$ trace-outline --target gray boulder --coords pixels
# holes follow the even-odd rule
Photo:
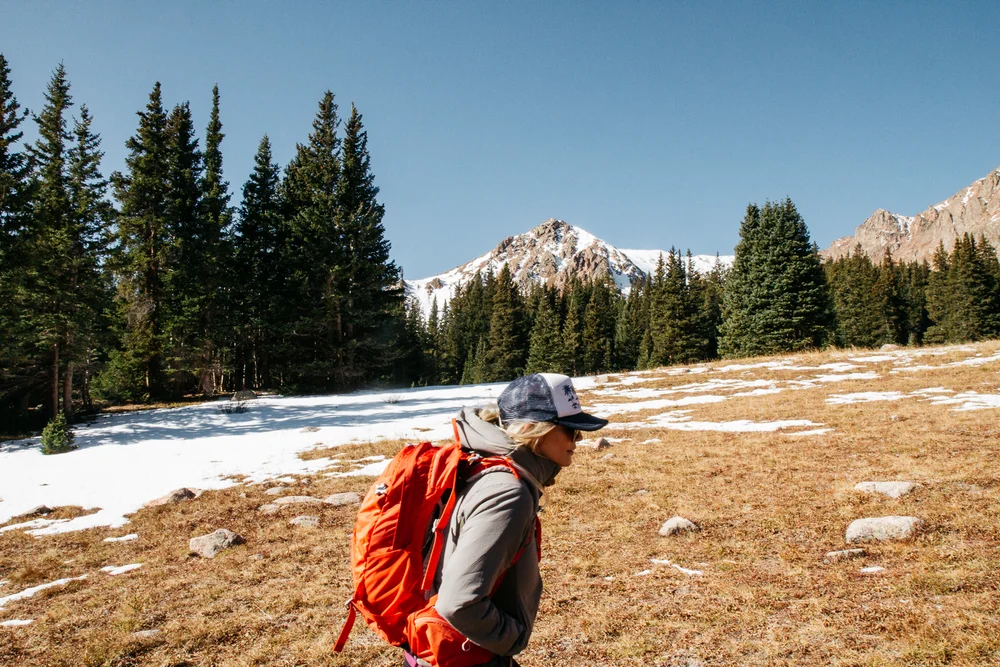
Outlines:
[[[316,528],[319,524],[319,517],[306,515],[304,516],[299,516],[294,518],[289,521],[290,524],[305,527]]]
[[[880,346],[880,351],[892,351],[899,350],[900,346],[896,344],[887,343]]]
[[[836,562],[863,557],[867,554],[866,550],[862,548],[855,548],[853,549],[849,549],[829,552],[825,554],[824,559],[829,562]]]
[[[317,498],[306,496],[285,496],[274,500],[273,503],[279,505],[304,504],[316,504],[324,502]]]
[[[189,548],[190,552],[205,558],[213,558],[220,552],[231,547],[245,542],[244,538],[237,534],[227,529],[219,529],[211,533],[203,536],[192,538],[189,542]]]
[[[341,493],[333,494],[324,499],[323,502],[330,505],[337,506],[351,505],[360,503],[361,499],[358,493],[352,492]]]
[[[161,630],[157,629],[151,629],[149,630],[137,631],[130,634],[130,638],[137,640],[142,640],[151,639],[155,638],[161,634]]]
[[[270,488],[264,491],[265,495],[280,495],[288,491],[288,487],[282,485]]]
[[[695,532],[700,530],[699,526],[687,519],[679,516],[674,516],[663,524],[658,532],[662,536],[669,536],[689,532]]]
[[[148,502],[143,506],[148,508],[170,504],[173,504],[198,497],[199,494],[188,488],[181,488],[173,491],[164,496]]]
[[[233,401],[242,401],[255,400],[258,396],[251,390],[246,389],[235,392],[231,399]]]
[[[855,490],[867,493],[886,495],[892,498],[898,498],[913,491],[918,485],[912,482],[906,481],[876,482],[859,482],[854,488]]]
[[[922,527],[924,523],[920,518],[909,516],[888,516],[884,517],[859,519],[851,523],[847,529],[845,539],[849,543],[872,541],[905,540],[913,538]]]

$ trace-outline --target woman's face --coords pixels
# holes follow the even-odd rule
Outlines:
[[[571,466],[573,454],[576,448],[576,442],[582,439],[582,432],[563,426],[556,426],[543,437],[537,448],[537,453],[563,467]]]

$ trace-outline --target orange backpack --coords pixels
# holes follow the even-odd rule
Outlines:
[[[440,448],[428,442],[406,445],[379,477],[362,502],[352,536],[351,557],[355,592],[348,604],[348,616],[334,650],[342,652],[358,611],[372,629],[392,645],[407,648],[412,655],[435,667],[470,667],[488,662],[494,654],[468,640],[435,611],[436,595],[430,596],[459,488],[469,478],[493,467],[502,466],[520,478],[514,465],[504,457],[482,457],[461,449],[456,426],[456,443]],[[539,525],[536,518],[536,538],[540,545]],[[519,551],[511,566],[521,557]]]

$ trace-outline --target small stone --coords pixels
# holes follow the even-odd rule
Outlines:
[[[302,504],[316,504],[324,502],[320,499],[308,496],[285,496],[274,500],[273,503],[279,505]]]
[[[876,574],[885,571],[885,568],[881,566],[872,566],[868,567],[862,568],[861,567],[860,572],[864,574]]]
[[[189,499],[196,498],[199,494],[188,488],[181,488],[171,492],[166,495],[146,503],[144,507],[148,508],[181,502]]]
[[[648,489],[640,489],[635,492],[635,495],[646,495],[649,493]]]
[[[261,554],[254,554],[249,557],[249,560],[258,561],[263,561],[265,557]]]
[[[892,351],[899,350],[900,346],[896,344],[887,343],[880,346],[880,351]]]
[[[53,509],[44,505],[40,505],[19,516],[27,518],[43,516],[53,513],[54,511]]]
[[[305,515],[303,516],[299,516],[294,518],[289,521],[290,524],[305,527],[316,528],[319,524],[319,517]]]
[[[281,510],[283,506],[273,503],[268,503],[258,507],[258,511],[267,514],[273,514]]]
[[[161,630],[157,629],[151,629],[131,633],[130,637],[136,640],[140,640],[151,639],[156,637],[161,634]]]
[[[857,484],[854,489],[861,492],[882,494],[894,498],[898,498],[913,491],[918,485],[912,482],[906,481],[894,481],[890,482],[862,482]]]
[[[265,495],[280,495],[288,491],[288,487],[282,485],[270,488],[265,491]]]
[[[611,445],[605,437],[601,437],[596,440],[593,446],[598,450],[609,448]]]
[[[871,541],[904,540],[913,538],[923,525],[923,521],[917,517],[907,516],[889,516],[883,517],[858,519],[850,524],[846,532],[845,538],[848,543]]]
[[[866,556],[867,550],[860,548],[832,551],[825,554],[824,559],[829,562],[835,562],[862,557]]]
[[[246,541],[241,536],[227,529],[219,529],[211,533],[200,537],[192,538],[189,542],[189,548],[190,552],[205,558],[214,558],[217,554],[223,550],[239,544],[243,544]]]
[[[301,432],[306,433],[318,432],[321,428],[313,426],[309,426],[302,429]]]
[[[616,454],[612,453],[608,453],[603,456],[602,456],[600,460],[602,461],[606,461],[614,458]]]
[[[243,492],[239,494],[239,496],[241,499],[245,499],[249,496],[244,492]]]
[[[669,536],[689,532],[699,531],[700,529],[696,524],[685,518],[678,516],[674,516],[663,524],[659,531],[660,536]]]
[[[251,390],[246,389],[235,392],[231,400],[234,401],[242,401],[255,400],[258,396]]]
[[[332,494],[323,500],[324,503],[335,506],[340,506],[356,504],[360,503],[361,499],[358,493],[352,492],[345,492],[343,493]]]
[[[606,374],[597,375],[594,379],[596,384],[606,384],[609,380],[609,376]]]

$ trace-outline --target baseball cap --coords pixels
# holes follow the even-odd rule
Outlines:
[[[550,373],[536,373],[516,379],[506,387],[498,399],[498,406],[502,422],[506,423],[514,421],[542,421],[551,422],[574,429],[586,431],[595,431],[607,425],[607,420],[589,414],[583,411],[571,380],[568,376]]]

